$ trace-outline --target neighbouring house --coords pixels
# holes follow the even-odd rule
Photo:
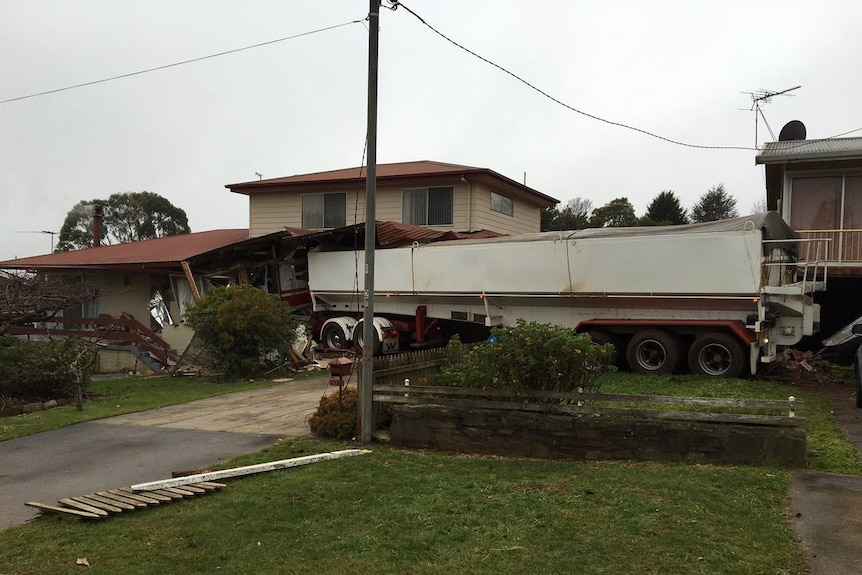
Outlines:
[[[426,227],[442,231],[469,232],[487,230],[509,235],[539,232],[541,209],[557,205],[557,200],[488,169],[431,161],[378,164],[376,174],[375,219]],[[352,168],[226,185],[231,192],[247,195],[249,199],[249,228],[252,237],[293,228],[313,230],[333,229],[364,222],[366,202],[366,168]]]
[[[849,339],[849,331],[845,331],[845,337],[834,339],[829,336],[862,316],[862,204],[862,137],[815,139],[806,139],[805,128],[799,122],[791,122],[782,131],[780,141],[767,143],[754,161],[765,168],[768,209],[779,211],[787,223],[804,238],[829,238],[828,253],[820,254],[828,263],[828,289],[816,296],[821,305],[821,336],[829,338],[831,343],[841,343],[840,339]],[[819,254],[807,253],[809,260]]]

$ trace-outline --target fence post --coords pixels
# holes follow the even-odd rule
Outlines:
[[[790,396],[789,395],[788,400],[790,403],[788,416],[792,418],[796,416],[796,412],[794,403],[796,399],[795,396]]]
[[[409,378],[405,378],[404,382],[405,390],[404,397],[407,398],[409,397],[409,390],[410,382]]]

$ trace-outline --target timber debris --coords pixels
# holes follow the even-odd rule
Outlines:
[[[113,515],[137,510],[214,492],[227,486],[212,480],[248,475],[301,466],[328,460],[365,454],[371,451],[363,449],[348,449],[216,471],[212,471],[133,485],[129,487],[95,493],[83,496],[61,499],[56,506],[37,502],[28,502],[24,505],[36,508],[43,512],[50,512],[66,514],[88,519],[100,519]]]

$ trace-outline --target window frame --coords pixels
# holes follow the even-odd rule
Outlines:
[[[300,225],[303,229],[320,230],[334,229],[346,226],[347,218],[347,192],[342,192],[318,192],[301,194],[300,199]],[[341,225],[327,226],[326,196],[343,196],[343,213],[341,214]],[[318,198],[323,198],[323,202],[321,218],[321,226],[308,226],[306,220],[306,199],[314,197]]]
[[[510,217],[514,217],[514,201],[512,198],[503,195],[494,191],[490,191],[490,210]],[[495,207],[495,198],[497,200],[497,204]],[[507,205],[509,209],[505,209]],[[502,207],[500,204],[502,201]]]
[[[450,227],[454,226],[455,216],[455,199],[454,186],[425,186],[421,187],[402,188],[401,200],[402,204],[402,223],[426,227]],[[406,199],[408,192],[424,192],[424,222],[415,222],[412,216],[416,214],[408,206],[409,202]],[[432,205],[433,197],[435,192],[440,194],[441,200],[437,200],[444,204],[448,201],[448,221],[442,221],[435,218],[433,222],[431,216],[442,211],[446,207],[445,205],[439,206],[436,210],[432,210]],[[442,197],[444,192],[448,197]]]

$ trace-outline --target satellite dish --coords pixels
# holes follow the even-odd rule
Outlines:
[[[807,133],[805,126],[801,121],[796,120],[792,120],[785,125],[781,130],[779,136],[779,141],[786,141],[805,140]]]

